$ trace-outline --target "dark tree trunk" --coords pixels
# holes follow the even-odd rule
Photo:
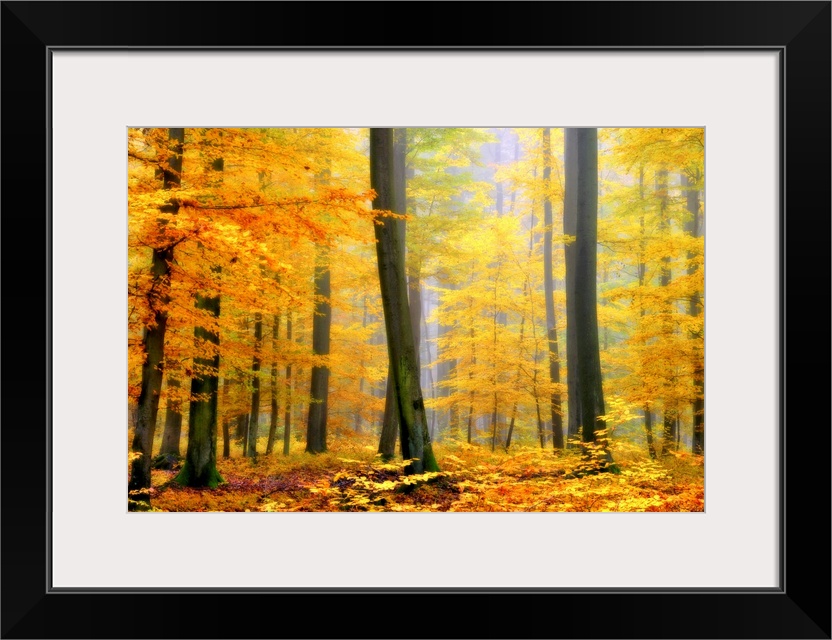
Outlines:
[[[395,447],[397,440],[401,439],[402,459],[409,459],[409,442],[407,437],[401,437],[403,428],[399,419],[399,411],[393,371],[394,366],[392,360],[388,363],[388,371],[384,410],[379,447],[383,459],[390,459],[395,456]],[[405,212],[407,207],[406,186],[408,172],[405,161],[406,147],[406,129],[395,129],[393,133],[393,158],[392,162],[393,182],[390,194],[389,209],[398,212]],[[404,220],[389,220],[389,224],[396,225],[399,236],[400,251],[404,256],[406,252],[406,228]],[[390,341],[390,334],[385,332],[386,341]],[[412,295],[409,281],[408,286],[408,296]],[[418,347],[418,338],[414,342]],[[416,355],[418,363],[418,349]]]
[[[575,298],[574,294],[576,283],[578,244],[576,240],[565,242],[565,273],[567,329],[566,333],[567,369],[567,399],[568,413],[567,430],[569,442],[574,442],[580,437],[581,413],[578,373],[578,348],[577,344],[578,332],[575,327],[576,317]],[[577,129],[564,129],[565,149],[571,146],[570,153],[564,153],[565,181],[563,226],[564,234],[575,238],[577,231],[578,197],[578,154],[574,151]]]
[[[411,473],[439,470],[432,450],[421,389],[408,303],[404,264],[404,248],[399,227],[389,218],[382,218],[374,225],[382,299],[388,342],[388,351],[393,370],[402,434],[406,434],[410,450],[410,457],[416,460],[405,469]],[[370,132],[371,187],[376,191],[377,197],[373,204],[374,209],[388,210],[401,212],[395,197],[394,144],[394,129],[372,128]]]
[[[230,385],[228,378],[225,378],[223,382],[223,410],[224,416],[223,423],[223,451],[222,456],[225,460],[230,457],[230,418],[228,415],[228,406],[227,408]]]
[[[273,314],[272,349],[273,354],[271,366],[270,387],[270,425],[267,443],[266,454],[268,455],[272,453],[276,437],[277,430],[277,426],[279,419],[279,399],[277,365],[277,347],[279,336],[280,318],[279,314]]]
[[[644,408],[644,422],[648,451],[651,459],[655,459],[657,456],[654,442],[652,424],[652,414],[650,408],[646,406]]]
[[[168,316],[167,311],[170,288],[170,271],[173,258],[173,247],[156,247],[152,252],[151,274],[152,282],[149,302],[153,315],[152,325],[145,330],[144,339],[145,362],[142,368],[142,377],[137,411],[138,417],[131,448],[132,452],[138,455],[131,464],[131,471],[128,486],[128,510],[147,509],[150,503],[149,490],[151,483],[151,458],[163,375],[164,343]],[[169,129],[169,138],[172,144],[173,155],[168,162],[169,167],[163,171],[163,189],[171,189],[181,184],[182,159],[184,139],[184,128]],[[173,198],[160,208],[161,213],[176,214],[179,208],[179,202]],[[166,224],[161,220],[160,227]]]
[[[692,448],[693,454],[704,455],[704,369],[701,349],[696,349],[693,370],[693,376],[696,394],[692,407],[693,415]],[[687,230],[689,235],[694,238],[700,237],[699,203],[698,174],[692,182],[687,176],[683,174],[682,179],[683,184],[686,188],[686,204],[690,217]],[[701,298],[698,291],[694,291],[688,299],[688,314],[695,317],[701,314]],[[698,266],[693,262],[695,255],[689,251],[687,257],[689,262],[687,271],[688,275],[695,275]],[[691,339],[702,340],[702,335],[691,335]]]
[[[170,454],[176,456],[177,458],[181,457],[180,444],[182,421],[180,392],[181,384],[178,378],[174,376],[169,376],[167,384],[168,390],[167,404],[164,429],[160,450],[160,454]]]
[[[209,354],[194,358],[189,409],[189,425],[188,444],[185,462],[182,469],[175,479],[177,483],[187,486],[216,488],[218,484],[224,481],[216,467],[216,458],[220,358],[219,351],[219,333],[197,325],[194,329],[195,343],[200,344],[205,348],[212,344]],[[195,304],[196,308],[207,312],[215,324],[220,315],[220,296],[205,296],[197,294]],[[213,170],[222,172],[224,168],[224,160],[220,158],[214,160],[211,166]],[[221,269],[217,266],[211,268],[212,273],[219,274]]]
[[[247,446],[245,452],[246,457],[256,458],[257,454],[257,445],[259,425],[260,395],[260,376],[262,340],[262,313],[256,312],[254,318],[254,353],[252,365],[252,387],[251,404],[247,442]]]
[[[248,414],[242,414],[237,417],[235,429],[235,439],[241,444],[244,457],[247,447],[248,425],[249,418]]]
[[[330,352],[330,331],[332,314],[330,300],[331,295],[329,253],[327,247],[319,247],[316,258],[315,281],[315,314],[313,320],[313,351],[316,356],[328,356]],[[317,365],[312,368],[311,379],[310,404],[308,414],[306,451],[310,453],[321,453],[327,451],[327,442],[328,387],[330,371],[328,365]]]
[[[550,128],[543,128],[543,146],[544,162],[543,181],[546,192],[544,199],[544,286],[548,343],[550,380],[555,385],[560,385],[560,366],[558,348],[557,328],[554,305],[553,263],[553,216],[551,199],[548,194],[551,187],[551,137]],[[564,449],[564,443],[562,417],[562,402],[560,392],[556,391],[551,394],[551,406],[553,445],[554,449]]]
[[[378,452],[382,455],[382,459],[386,461],[395,457],[395,449],[399,434],[398,408],[395,390],[395,382],[392,377],[392,371],[388,369],[386,398],[385,405],[383,423]],[[407,460],[408,454],[403,450],[403,458]],[[402,444],[407,447],[407,440]]]
[[[576,333],[577,360],[569,365],[577,370],[577,392],[580,409],[582,443],[601,443],[599,458],[603,468],[613,461],[607,445],[606,424],[601,417],[605,413],[600,362],[597,310],[597,212],[598,194],[597,129],[593,128],[565,129],[567,166],[566,188],[568,193],[571,183],[574,194],[567,197],[567,214],[575,223],[575,241],[573,245],[572,265],[573,269],[572,288],[567,288],[567,302],[571,297],[574,316],[567,320],[567,330]],[[603,438],[597,435],[597,431],[603,431]],[[570,179],[570,172],[578,174]]]
[[[219,356],[219,335],[202,327],[196,327],[194,331],[195,340],[205,346],[213,344],[211,357],[194,358],[194,374],[191,381],[191,398],[189,412],[189,428],[187,452],[184,466],[175,479],[178,483],[186,486],[215,488],[223,480],[216,468],[216,446]],[[196,301],[197,309],[208,311],[213,318],[218,318],[220,314],[220,298],[197,295]]]
[[[290,362],[287,362],[285,373],[286,397],[284,421],[283,448],[283,455],[288,457],[290,450],[290,444],[291,426],[293,406],[293,388],[292,367]],[[287,342],[292,343],[292,312],[287,310]]]

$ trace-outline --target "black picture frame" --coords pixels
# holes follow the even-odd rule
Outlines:
[[[743,2],[327,3],[261,2],[2,2],[2,301],[2,462],[1,621],[3,638],[441,637],[706,638],[830,638],[830,424],[827,405],[829,378],[825,357],[829,352],[828,323],[829,309],[830,197],[830,2]],[[446,590],[262,592],[149,593],[100,591],[64,593],[50,591],[47,556],[49,458],[47,444],[52,408],[49,347],[50,324],[49,107],[50,51],[64,47],[99,49],[134,47],[272,47],[521,49],[526,48],[777,50],[780,57],[781,80],[780,351],[781,503],[781,585],[775,590],[567,590],[558,592],[492,590],[460,592]],[[698,549],[676,550],[696,557]]]

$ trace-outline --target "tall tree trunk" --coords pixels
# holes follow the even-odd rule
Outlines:
[[[704,366],[701,348],[696,348],[694,354],[693,378],[695,387],[695,397],[692,407],[693,419],[692,442],[692,450],[694,454],[704,455]],[[686,189],[686,205],[690,217],[687,230],[689,235],[694,238],[700,237],[701,229],[699,217],[699,192],[698,183],[699,177],[698,172],[693,181],[683,174],[682,181]],[[701,311],[701,298],[699,293],[696,289],[690,296],[688,302],[688,314],[694,317],[699,316]],[[697,265],[693,262],[695,255],[691,252],[687,252],[688,263],[687,274],[691,276],[697,272]],[[702,341],[702,335],[692,335],[691,339]]]
[[[538,387],[538,373],[537,364],[540,358],[536,330],[536,321],[534,312],[535,306],[532,287],[527,281],[524,286],[524,294],[528,296],[528,302],[530,313],[530,326],[532,334],[532,339],[535,346],[533,361],[534,365],[532,379],[532,393],[535,403],[538,433],[539,440],[541,449],[545,449],[546,441],[545,422],[542,417]],[[533,212],[537,204],[532,200],[532,212],[530,216],[529,235],[528,258],[529,262],[531,263],[535,241],[537,234],[535,234],[535,217]],[[536,177],[536,168],[534,172],[534,177]]]
[[[315,312],[313,320],[313,351],[316,356],[328,356],[330,352],[330,333],[332,313],[330,300],[331,296],[329,252],[327,247],[318,247],[316,258],[315,279]],[[308,413],[306,451],[310,453],[321,453],[327,450],[328,387],[330,371],[328,364],[319,364],[312,368],[310,389],[310,403]]]
[[[474,341],[475,331],[473,324],[473,301],[471,301],[470,308],[471,317],[472,325],[471,323],[470,333],[472,349],[471,368],[468,375],[469,379],[469,385],[470,389],[469,396],[469,407],[467,419],[467,443],[472,444],[472,421],[474,404],[473,375],[473,368],[476,364],[476,345]]]
[[[270,426],[267,443],[266,454],[268,455],[272,453],[276,438],[277,426],[279,419],[279,399],[277,365],[277,347],[279,336],[280,318],[280,314],[273,314],[272,349],[273,356],[271,365],[270,396]]]
[[[226,376],[223,382],[223,410],[224,416],[223,423],[223,451],[222,456],[225,460],[230,457],[230,418],[228,414],[228,399],[230,388],[230,382]]]
[[[195,341],[200,344],[211,345],[213,353],[208,357],[194,357],[194,374],[191,381],[191,398],[189,412],[189,428],[187,452],[184,466],[175,479],[177,483],[187,486],[215,488],[223,480],[216,468],[216,445],[219,355],[219,337],[217,333],[203,327],[196,327],[194,331]],[[211,318],[218,318],[220,314],[220,297],[197,295],[195,308],[209,312]]]
[[[177,458],[181,457],[180,448],[181,429],[182,425],[181,400],[179,396],[181,384],[177,376],[169,376],[167,381],[168,393],[164,430],[160,450],[160,454],[168,454],[176,456]]]
[[[643,329],[645,313],[643,298],[644,287],[646,283],[646,244],[647,240],[645,224],[644,203],[644,166],[641,165],[639,175],[639,201],[641,209],[640,218],[640,235],[638,265],[639,305],[639,322]],[[644,423],[648,452],[651,459],[655,459],[657,455],[654,442],[651,406],[649,402],[645,402],[643,409],[644,415]],[[645,346],[642,342],[641,347]]]
[[[383,459],[392,459],[395,455],[395,447],[397,440],[401,439],[402,459],[410,459],[409,440],[401,431],[405,428],[400,422],[397,396],[393,374],[394,365],[391,359],[388,365],[388,371],[384,410],[379,447]],[[389,204],[391,210],[404,213],[407,208],[406,185],[408,172],[405,161],[406,149],[406,129],[394,129],[393,134],[393,158],[392,163],[393,181]],[[389,224],[396,225],[399,236],[399,244],[402,255],[406,255],[406,226],[404,220],[388,220]],[[390,335],[385,328],[385,341],[389,343]],[[417,347],[416,358],[418,367],[418,337],[414,341]],[[411,296],[411,281],[408,281],[408,296]]]
[[[492,317],[493,321],[492,354],[492,390],[493,397],[491,421],[492,425],[491,450],[493,452],[496,446],[498,423],[498,396],[497,387],[498,379],[497,364],[498,310],[497,306],[498,298],[498,287],[500,274],[502,263],[498,263],[494,286],[494,305]]]
[[[438,320],[437,333],[437,351],[436,360],[438,361],[437,370],[437,378],[436,382],[437,394],[441,397],[450,397],[455,393],[456,389],[451,384],[455,379],[455,371],[457,364],[456,359],[444,360],[440,345],[443,344],[442,338],[452,331],[452,327],[441,323],[441,315]],[[448,420],[448,431],[453,434],[458,427],[459,419],[459,408],[455,401],[451,406],[447,414]],[[445,287],[452,290],[457,287],[449,283]]]
[[[550,128],[543,128],[543,146],[544,162],[543,181],[545,190],[544,201],[544,283],[547,331],[549,350],[549,365],[550,379],[553,385],[560,385],[560,369],[556,320],[554,305],[553,264],[553,218],[551,198],[549,194],[551,187],[551,169],[552,161]],[[564,449],[561,397],[560,392],[556,390],[551,395],[551,406],[553,445],[554,449]]]
[[[424,330],[424,341],[427,363],[426,369],[428,386],[430,390],[431,399],[435,402],[437,394],[435,382],[433,378],[433,360],[431,356],[430,345],[429,327],[427,323],[425,310],[423,306],[422,310],[421,319]],[[435,442],[436,432],[436,409],[430,411],[430,432],[431,440]],[[430,298],[429,290],[425,298],[425,302],[429,304]]]
[[[668,206],[669,201],[668,190],[668,173],[665,168],[656,172],[656,194],[659,199],[660,207],[660,233],[662,240],[666,240],[669,233]],[[676,406],[670,406],[670,402],[666,400],[664,409],[662,454],[667,455],[674,451],[676,436],[675,432],[676,416]],[[671,257],[666,253],[661,259],[660,286],[666,289],[670,284],[672,276],[670,265]],[[665,302],[663,311],[662,332],[668,336],[672,330],[670,323],[670,316],[672,312],[671,303]]]
[[[364,394],[364,376],[363,378],[364,365],[363,356],[359,363],[359,398],[362,398]],[[354,432],[360,434],[362,431],[362,418],[361,409],[360,407],[355,411],[354,422]],[[366,294],[362,299],[363,312],[362,329],[366,328],[368,317]]]
[[[257,445],[259,425],[260,395],[260,376],[261,360],[262,338],[262,314],[258,312],[254,314],[254,353],[252,365],[252,387],[251,404],[247,442],[247,445],[245,453],[246,457],[256,458],[257,454]]]
[[[516,418],[518,406],[518,402],[516,399],[513,404],[511,416],[505,444],[505,449],[507,452],[510,446]],[[520,346],[520,356],[522,359],[525,327],[525,312],[521,317],[519,342]],[[521,389],[521,385],[522,365],[517,372],[517,380],[515,392],[519,394]],[[524,297],[529,294],[529,284],[528,279],[524,283]],[[529,259],[531,262],[531,249],[530,247]]]
[[[290,452],[290,442],[292,415],[294,398],[293,397],[293,382],[291,361],[287,360],[285,372],[286,397],[285,406],[283,442],[283,455],[288,456]],[[287,343],[292,344],[292,312],[287,310]]]
[[[408,300],[411,326],[413,331],[413,340],[415,348],[415,353],[416,361],[421,376],[421,347],[422,341],[421,330],[421,314],[422,302],[421,279],[421,264],[419,260],[414,257],[411,257],[408,279]]]
[[[580,437],[581,413],[578,372],[578,348],[577,344],[578,332],[574,326],[576,318],[575,298],[574,294],[576,283],[578,245],[577,240],[566,241],[564,248],[565,258],[566,315],[567,319],[566,335],[567,367],[567,395],[568,417],[567,425],[568,441],[573,442]],[[565,177],[563,226],[564,234],[575,238],[577,231],[578,195],[578,155],[574,149],[577,129],[564,129],[565,149],[564,159]],[[567,155],[566,149],[570,141],[573,148]]]
[[[432,449],[428,431],[424,403],[419,382],[419,372],[408,303],[404,264],[404,249],[399,226],[392,224],[391,218],[380,218],[374,226],[382,298],[388,342],[388,351],[393,370],[402,434],[407,434],[411,457],[416,460],[405,469],[412,473],[421,473],[425,471],[439,471]],[[372,128],[370,134],[371,187],[379,194],[373,204],[374,208],[401,213],[401,204],[396,202],[395,192],[394,149],[394,131],[390,129]]]
[[[145,330],[143,342],[146,359],[142,369],[142,377],[138,405],[138,417],[130,450],[138,456],[132,461],[128,490],[128,510],[148,509],[150,503],[149,492],[151,484],[151,457],[163,376],[164,344],[168,315],[167,311],[170,289],[170,271],[173,258],[173,246],[163,246],[152,249],[151,275],[152,281],[149,301],[153,316],[152,324]],[[168,162],[168,168],[162,171],[163,189],[169,190],[181,184],[182,159],[184,139],[184,128],[173,128],[168,130],[173,153]],[[172,198],[159,209],[164,214],[177,214],[179,207],[178,199]],[[160,220],[160,227],[164,227],[165,222]]]
[[[602,417],[605,413],[600,362],[597,310],[597,241],[598,187],[597,128],[567,128],[565,134],[567,207],[564,217],[574,221],[575,238],[571,265],[573,269],[572,288],[567,288],[567,302],[571,297],[574,316],[567,319],[567,330],[576,333],[577,360],[570,364],[570,368],[577,368],[577,391],[581,420],[581,439],[584,444],[591,443],[601,444],[598,457],[602,468],[607,468],[612,459],[608,446],[605,422]],[[574,192],[569,196],[570,184]],[[603,430],[604,436],[596,435]],[[570,176],[573,171],[578,175]]]
[[[174,481],[185,486],[216,488],[218,484],[224,481],[216,467],[216,453],[220,356],[219,351],[219,329],[214,330],[196,325],[194,329],[194,343],[204,346],[213,345],[208,356],[194,357],[194,374],[191,380],[191,399],[189,407],[189,425],[188,444],[185,463]],[[195,304],[196,308],[207,312],[215,327],[220,316],[220,296],[205,296],[197,294]],[[213,161],[212,169],[220,172],[224,170],[224,160],[220,158]],[[212,273],[219,274],[221,269],[216,266],[211,269]]]

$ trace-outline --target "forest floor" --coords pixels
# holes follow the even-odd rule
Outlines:
[[[373,438],[356,436],[348,442],[334,442],[332,451],[314,456],[303,452],[303,442],[294,442],[288,457],[278,452],[253,459],[240,457],[218,460],[218,470],[226,482],[214,490],[185,488],[171,482],[177,470],[153,470],[151,498],[153,510],[170,512],[229,511],[263,512],[332,511],[456,512],[541,511],[568,512],[688,512],[704,510],[703,457],[680,453],[651,460],[644,452],[624,443],[613,445],[613,455],[621,473],[581,473],[584,464],[577,449],[556,454],[550,449],[512,446],[508,454],[500,449],[492,453],[490,447],[447,441],[433,444],[441,472],[407,476],[403,471],[404,463],[400,460],[383,463],[376,454],[377,444]]]

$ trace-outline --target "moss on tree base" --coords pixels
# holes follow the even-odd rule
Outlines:
[[[216,489],[218,485],[226,482],[219,473],[215,466],[211,465],[200,475],[196,474],[190,461],[186,460],[185,464],[179,473],[172,481],[182,486],[193,487],[207,487],[212,489]]]

